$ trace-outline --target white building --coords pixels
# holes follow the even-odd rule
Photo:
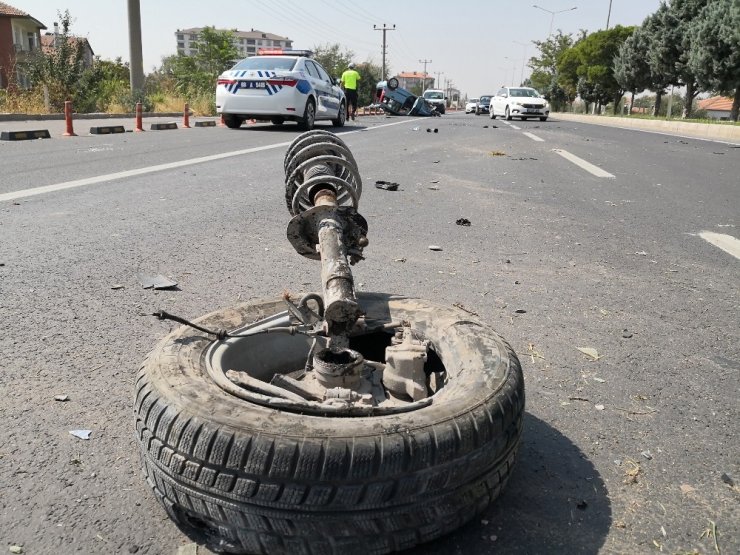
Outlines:
[[[253,29],[249,31],[241,31],[232,29],[235,45],[241,58],[256,55],[259,48],[283,48],[288,49],[292,47],[292,42],[289,38]],[[177,50],[178,54],[190,55],[197,53],[197,43],[200,34],[204,28],[199,26],[199,28],[179,29],[175,32],[177,43]]]

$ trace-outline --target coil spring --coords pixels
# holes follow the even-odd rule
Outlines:
[[[337,194],[337,206],[351,206],[357,210],[362,190],[362,184],[356,161],[344,142],[334,134],[324,130],[314,130],[299,135],[289,146],[284,159],[284,167],[286,179],[286,202],[289,212],[294,216],[305,211],[313,206],[312,189],[318,185],[332,187]]]

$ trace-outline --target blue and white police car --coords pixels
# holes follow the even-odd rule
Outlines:
[[[230,128],[239,128],[246,119],[268,120],[277,125],[290,121],[296,121],[303,130],[312,129],[317,120],[330,120],[334,126],[341,127],[345,124],[347,111],[344,92],[337,83],[316,60],[311,59],[312,52],[304,50],[259,49],[258,55],[244,59],[218,77],[216,92],[216,112],[223,115],[224,123]]]

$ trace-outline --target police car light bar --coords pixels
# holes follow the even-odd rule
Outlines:
[[[273,55],[298,56],[313,57],[313,51],[307,50],[287,50],[278,48],[276,49],[270,49],[260,48],[257,52],[258,55]]]

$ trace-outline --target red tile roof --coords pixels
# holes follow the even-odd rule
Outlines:
[[[698,108],[702,110],[727,111],[731,111],[733,102],[732,98],[718,96],[705,99],[698,101]]]
[[[426,77],[427,79],[431,79],[432,78],[430,74],[424,75],[424,73],[420,72],[402,72],[397,75],[397,76],[403,78],[418,78],[420,79]]]
[[[48,33],[41,36],[41,48],[44,53],[49,54],[54,52],[54,42],[55,38],[53,34]],[[84,37],[68,36],[68,43],[72,45],[76,42],[80,43],[83,48],[84,48],[86,44],[89,48],[91,53],[94,54],[87,38]]]
[[[10,5],[0,1],[0,17],[4,16],[9,17],[14,17],[27,18],[33,20],[42,29],[47,29],[44,25],[29,14]]]

